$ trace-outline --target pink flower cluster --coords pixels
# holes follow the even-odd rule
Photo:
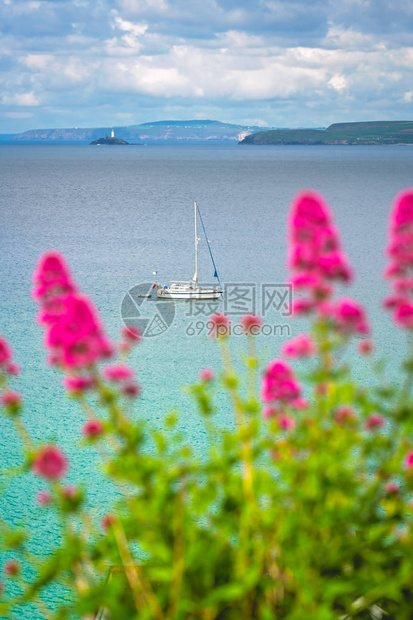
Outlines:
[[[10,347],[7,341],[4,337],[0,336],[0,374],[4,373],[8,375],[18,375],[20,371],[19,366],[13,362],[13,355]]]
[[[330,297],[333,292],[332,281],[351,282],[352,274],[346,257],[342,251],[338,232],[333,223],[330,211],[320,195],[313,191],[308,190],[299,194],[293,202],[290,214],[289,227],[289,243],[290,247],[289,266],[293,273],[292,283],[296,289],[307,293],[308,297],[301,299],[296,309],[302,312],[312,310],[319,301]]]
[[[334,292],[333,282],[349,283],[352,279],[352,273],[346,257],[342,250],[338,231],[334,225],[330,211],[320,195],[313,191],[307,190],[297,196],[292,205],[289,223],[289,243],[290,247],[289,266],[293,274],[291,281],[296,291],[305,294],[293,303],[293,312],[298,315],[314,312],[332,321],[337,330],[346,335],[368,333],[369,327],[365,313],[361,306],[347,297],[332,303],[331,298]],[[301,349],[294,344],[292,349],[287,349],[289,356],[300,356]],[[309,353],[301,352],[301,356]]]
[[[201,382],[209,383],[213,381],[215,377],[215,374],[213,370],[209,368],[205,368],[201,369],[199,374]]]
[[[373,431],[381,428],[385,425],[386,421],[384,417],[377,413],[373,413],[366,419],[365,424],[366,429],[370,431]]]
[[[350,298],[343,298],[333,302],[325,302],[319,305],[319,310],[320,314],[333,321],[338,331],[345,335],[357,334],[364,335],[368,334],[370,330],[366,314],[362,306]]]
[[[83,427],[83,433],[85,437],[92,440],[97,438],[104,433],[104,426],[101,420],[97,418],[93,418],[86,421]]]
[[[301,334],[286,342],[282,347],[281,351],[284,356],[294,358],[301,358],[313,356],[317,353],[317,346],[315,342],[311,338],[311,337],[305,334]]]
[[[241,327],[243,331],[246,335],[256,335],[258,334],[263,323],[262,319],[259,315],[251,313],[252,314],[247,314],[241,317],[240,322]]]
[[[22,398],[21,394],[13,390],[6,390],[2,392],[0,398],[0,402],[3,407],[18,408],[21,404]]]
[[[135,345],[142,341],[142,334],[138,327],[131,325],[122,327],[121,334],[123,338],[119,344],[119,350],[124,353],[129,353]]]
[[[33,276],[34,286],[32,293],[33,297],[36,301],[40,302],[44,309],[48,301],[52,302],[58,298],[76,292],[77,288],[73,280],[65,260],[61,254],[54,251],[43,253],[38,263],[35,272]]]
[[[227,315],[220,312],[216,312],[211,316],[207,325],[209,329],[209,335],[213,338],[217,338],[228,337],[230,334],[231,326],[231,322]]]
[[[390,217],[389,242],[387,253],[390,259],[390,263],[385,272],[386,277],[390,280],[393,291],[384,301],[384,306],[392,312],[395,323],[405,329],[413,329],[413,188],[400,193],[396,198]]]
[[[141,390],[139,385],[136,382],[134,378],[134,372],[132,368],[122,363],[116,363],[118,364],[113,364],[103,369],[103,376],[108,381],[119,385],[121,393],[125,396],[131,398],[135,398],[140,395]]]
[[[32,466],[33,472],[42,477],[52,480],[59,479],[65,475],[68,467],[67,460],[62,451],[56,445],[46,445],[38,450],[33,461]]]
[[[39,321],[46,326],[45,343],[50,352],[49,360],[51,364],[56,365],[64,369],[80,369],[89,368],[101,360],[110,357],[113,351],[113,347],[105,335],[97,313],[89,298],[79,293],[73,281],[63,257],[57,252],[53,251],[44,254],[41,258],[34,275],[34,284],[33,295],[40,305]]]
[[[293,370],[283,361],[279,359],[274,359],[267,367],[264,374],[261,387],[261,399],[267,406],[264,412],[264,417],[270,417],[278,415],[286,406],[295,409],[301,409],[306,407],[307,403],[302,397],[302,392],[301,387],[294,375]]]

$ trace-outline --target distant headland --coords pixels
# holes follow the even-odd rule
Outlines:
[[[326,129],[279,129],[263,131],[250,134],[240,141],[240,145],[413,145],[413,121],[378,121],[376,122],[361,122],[332,124]]]
[[[62,144],[67,143],[88,144],[92,143],[101,144],[120,144],[116,142],[99,142],[99,140],[106,140],[105,135],[110,136],[113,131],[117,139],[133,144],[140,143],[153,143],[160,144],[169,143],[224,142],[236,144],[249,134],[260,131],[262,127],[251,125],[240,125],[211,120],[194,120],[172,121],[165,120],[137,125],[93,128],[77,128],[59,129],[55,128],[30,130],[19,134],[0,135],[0,142],[25,143],[49,143]]]
[[[234,124],[212,120],[166,120],[127,126],[91,128],[47,129],[36,129],[17,134],[0,134],[0,143],[90,144],[94,145],[161,144],[222,143],[248,145],[413,145],[413,121],[384,121],[337,123],[325,128],[302,128],[298,129],[269,127],[264,130],[260,126]]]

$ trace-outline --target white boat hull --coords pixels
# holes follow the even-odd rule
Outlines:
[[[159,288],[157,291],[157,297],[165,299],[180,299],[184,300],[193,299],[203,299],[207,300],[212,299],[219,299],[221,296],[223,291],[218,289],[209,289],[195,288],[192,290],[183,290],[181,291],[170,288]]]

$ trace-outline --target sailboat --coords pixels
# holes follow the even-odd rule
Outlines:
[[[167,299],[219,299],[223,292],[212,253],[209,241],[207,237],[201,213],[196,200],[194,203],[195,229],[195,272],[192,281],[172,281],[169,286],[157,287],[157,297]],[[198,214],[207,243],[214,270],[214,276],[218,282],[218,286],[200,286],[198,280],[198,244],[200,240],[198,237]]]

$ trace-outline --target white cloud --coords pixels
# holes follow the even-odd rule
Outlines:
[[[242,120],[242,124],[244,125],[253,126],[264,127],[262,128],[268,127],[268,122],[262,119],[258,118],[243,118]]]
[[[168,3],[164,0],[120,0],[119,4],[122,9],[127,12],[133,14],[145,12],[150,11],[160,12],[164,12],[168,10]]]
[[[340,92],[346,89],[347,85],[347,81],[344,75],[335,75],[328,81],[328,85],[335,90],[339,92]]]
[[[404,116],[413,100],[413,56],[407,10],[390,0],[380,0],[380,15],[368,0],[314,0],[309,4],[301,0],[259,0],[254,3],[217,0],[145,0],[71,0],[67,1],[21,0],[0,0],[0,43],[2,104],[10,106],[8,113],[22,114],[21,107],[31,107],[36,113],[36,125],[41,126],[40,118],[74,115],[72,124],[85,123],[86,114],[97,125],[103,121],[97,114],[123,114],[125,121],[147,120],[149,114],[161,118],[166,114],[184,114],[193,117],[214,111],[217,118],[257,119],[252,123],[285,126],[314,122],[320,127],[332,115],[358,118],[361,110],[373,119],[379,116],[393,118]],[[405,17],[395,24],[394,15]],[[275,108],[280,118],[274,121]]]
[[[356,49],[367,49],[375,46],[378,42],[372,35],[364,34],[348,27],[347,29],[339,26],[331,26],[328,31],[323,43],[328,47],[334,47],[341,50]]]
[[[9,5],[13,7],[14,15],[20,15],[29,14],[34,12],[38,12],[44,4],[43,2],[35,0],[30,1],[26,2],[13,2],[9,0],[3,0],[5,5]]]
[[[50,54],[29,54],[22,59],[22,60],[27,67],[31,69],[44,69],[54,60],[54,56]]]
[[[115,20],[115,25],[119,30],[130,33],[135,36],[139,36],[144,35],[148,28],[148,24],[135,23],[128,21],[124,20],[120,17],[116,15]]]
[[[263,48],[265,44],[263,40],[260,36],[251,35],[242,31],[231,30],[226,32],[218,39],[220,47],[239,48],[248,48],[252,47],[256,48],[258,47]]]
[[[29,92],[15,94],[10,96],[6,95],[2,98],[3,105],[8,105],[8,106],[12,105],[32,107],[40,105],[40,101],[35,95],[33,91]]]
[[[20,119],[25,119],[34,117],[33,113],[27,112],[7,112],[3,115],[7,118],[19,120]]]

